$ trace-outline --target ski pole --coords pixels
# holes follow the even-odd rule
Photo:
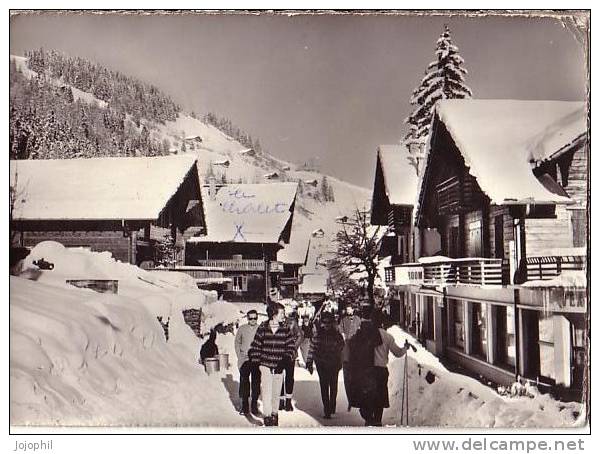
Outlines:
[[[401,412],[400,416],[401,416],[400,420],[400,424],[403,425],[404,413],[404,401],[405,397],[406,379],[406,374],[407,356],[405,356],[405,361],[403,375],[403,384],[401,402]]]
[[[408,369],[407,365],[408,361],[408,356],[407,354],[405,361],[405,376],[406,396],[406,425],[408,428],[409,424],[409,413],[408,409],[409,405],[409,392],[408,373]]]
[[[409,424],[409,413],[408,409],[409,405],[409,397],[408,368],[408,350],[405,357],[404,377],[403,390],[403,397],[405,393],[406,395],[406,426],[410,425]],[[415,352],[417,351],[416,347],[409,343],[409,347]],[[403,398],[402,409],[404,409],[404,396]],[[401,422],[402,421],[404,414],[401,418]]]

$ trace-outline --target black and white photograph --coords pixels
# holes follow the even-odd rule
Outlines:
[[[9,334],[9,421],[11,433],[94,428],[97,434],[114,429],[160,428],[274,434],[297,430],[309,433],[397,434],[413,430],[587,430],[590,419],[590,132],[590,10],[487,11],[433,10],[10,10],[9,14]]]

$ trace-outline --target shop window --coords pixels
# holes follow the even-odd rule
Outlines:
[[[583,328],[577,327],[571,324],[572,332],[572,387],[577,388],[582,388],[585,371],[587,364],[585,349],[586,341],[585,337],[587,331]]]
[[[464,343],[465,339],[464,332],[464,315],[463,302],[455,300],[450,300],[451,315],[450,320],[452,332],[452,336],[451,340],[454,347],[461,350],[464,350]]]
[[[496,321],[497,327],[496,331],[497,335],[496,350],[496,363],[503,366],[515,367],[516,361],[516,337],[515,332],[514,307],[496,306]]]
[[[244,281],[243,276],[232,276],[232,287],[233,291],[243,291],[244,289]]]
[[[432,296],[426,296],[426,315],[427,319],[423,322],[426,324],[425,338],[429,340],[434,340],[434,332],[435,334],[434,325],[434,300]]]
[[[540,373],[541,377],[553,380],[555,380],[554,365],[554,326],[552,314],[546,314],[540,313],[538,321],[539,336],[538,345],[539,343],[540,366]]]
[[[476,303],[471,303],[472,317],[472,348],[473,354],[482,358],[487,359],[487,305]]]

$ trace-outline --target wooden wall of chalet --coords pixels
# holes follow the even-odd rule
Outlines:
[[[581,206],[586,207],[587,205],[588,164],[588,158],[587,154],[588,146],[584,145],[575,151],[568,173],[568,183],[565,189],[571,198],[578,201]]]
[[[509,208],[505,206],[491,205],[489,215],[490,237],[490,257],[508,259],[510,255],[509,245],[510,241],[514,241],[513,219],[509,212]],[[496,248],[496,218],[502,216],[502,231],[501,236],[503,240],[502,250],[504,255],[500,257],[500,252],[499,248]]]
[[[556,219],[525,219],[527,257],[552,255],[552,249],[573,247],[573,235],[571,223],[571,216],[568,210],[563,205],[557,205],[556,210]]]
[[[188,242],[186,246],[185,255],[185,265],[198,265],[197,260],[205,260],[208,252],[208,259],[230,260],[235,255],[242,255],[242,259],[263,259],[263,249],[265,254],[270,261],[276,261],[276,251],[277,245],[269,244],[265,244],[264,247],[260,244],[254,243],[237,243],[233,242],[217,243],[204,243]]]
[[[509,255],[509,241],[514,240],[513,223],[513,219],[509,212],[508,207],[492,205],[489,208],[487,224],[483,222],[483,210],[478,210],[472,211],[463,215],[464,222],[462,231],[458,230],[452,231],[460,228],[459,216],[458,214],[446,216],[446,222],[441,232],[442,238],[442,254],[453,258],[462,257],[472,257],[477,256],[482,257],[501,258],[508,259]],[[478,253],[469,242],[469,224],[479,222],[481,226],[481,246]],[[496,217],[501,217],[501,224],[502,232],[497,237],[502,239],[501,251],[496,249]],[[456,245],[451,244],[452,241],[457,241]]]
[[[28,231],[23,233],[23,246],[28,247],[32,247],[43,241],[55,241],[60,243],[67,247],[85,247],[89,248],[93,251],[107,251],[111,252],[114,258],[128,264],[130,259],[129,254],[129,245],[130,239],[124,236],[122,231],[104,231],[66,230],[64,231]]]

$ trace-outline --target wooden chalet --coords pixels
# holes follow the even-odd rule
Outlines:
[[[383,239],[380,253],[380,257],[391,257],[391,264],[399,264],[409,262],[414,258],[412,235],[412,225],[413,207],[416,200],[416,192],[418,183],[416,169],[409,159],[406,149],[403,145],[379,145],[377,152],[377,160],[371,210],[371,224],[376,225],[388,225],[388,233]]]
[[[231,301],[266,301],[271,288],[277,285],[278,275],[284,271],[283,264],[277,260],[277,252],[290,241],[297,186],[295,183],[270,183],[268,184],[256,184],[210,185],[202,187],[204,213],[206,221],[206,232],[189,238],[186,244],[185,265],[190,266],[205,266],[222,268],[224,277],[231,279],[224,290],[224,297]]]
[[[68,247],[82,247],[97,251],[110,251],[115,259],[132,264],[151,263],[155,259],[156,243],[168,235],[183,246],[182,233],[192,224],[202,230],[204,223],[196,158],[181,156],[164,157],[104,158],[53,160],[19,160],[10,162],[12,204],[11,211],[11,229],[21,246],[31,247],[42,241],[51,240],[59,242]]]
[[[302,282],[302,276],[300,271],[301,267],[305,266],[307,262],[310,245],[310,237],[303,235],[292,227],[292,238],[289,244],[279,251],[277,255],[277,259],[283,266],[283,272],[279,275],[278,284],[281,297],[286,298],[295,298],[298,296],[299,286]]]
[[[415,253],[418,261],[388,267],[385,278],[391,294],[401,305],[400,323],[418,336],[430,350],[467,370],[500,384],[526,379],[536,382],[542,391],[549,390],[572,397],[582,394],[587,367],[586,344],[587,331],[586,238],[587,178],[588,146],[585,104],[576,102],[493,100],[441,100],[436,106],[423,176],[420,180],[415,220]],[[431,251],[440,248],[432,257]]]

